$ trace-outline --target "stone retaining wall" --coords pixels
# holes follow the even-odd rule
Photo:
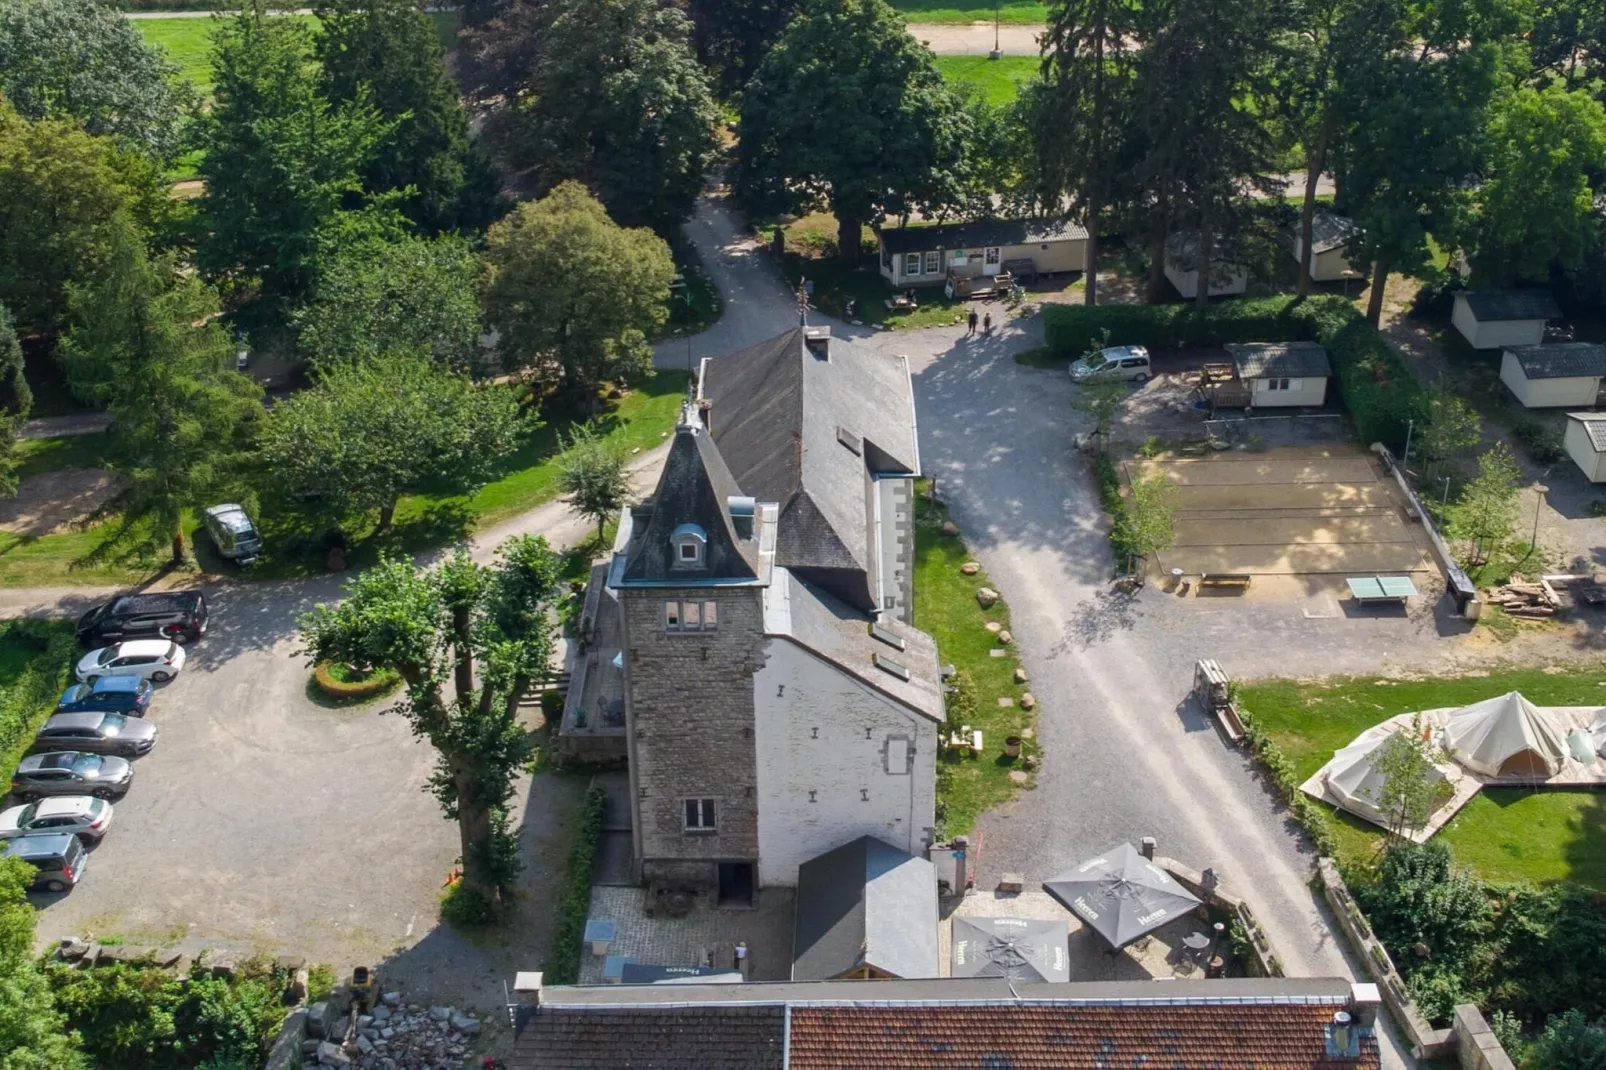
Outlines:
[[[1250,954],[1245,961],[1246,970],[1255,976],[1270,977],[1284,976],[1281,964],[1263,929],[1259,925],[1246,901],[1223,891],[1217,883],[1207,882],[1203,874],[1167,857],[1151,855],[1155,863],[1207,905],[1217,907],[1233,914],[1251,939]]]

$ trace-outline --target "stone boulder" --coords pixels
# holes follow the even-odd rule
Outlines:
[[[960,566],[961,573],[965,575],[976,575],[980,570],[980,565],[976,562],[966,562]]]
[[[338,1010],[328,1001],[319,1001],[308,1006],[306,1025],[308,1036],[317,1039],[326,1039],[333,1035],[334,1024],[340,1016]]]
[[[993,589],[986,587],[981,587],[976,592],[976,598],[979,605],[983,608],[989,608],[996,604],[1000,599],[1000,595]]]
[[[960,531],[957,525],[950,520],[942,522],[940,530],[944,536],[954,537],[959,535]]]

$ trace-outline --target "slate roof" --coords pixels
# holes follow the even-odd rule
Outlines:
[[[933,863],[910,855],[868,834],[814,858],[799,867],[796,897],[792,975],[794,980],[827,980],[867,965],[900,978],[931,978],[939,976],[936,877]]]
[[[830,339],[828,360],[815,356],[806,346],[801,326],[758,345],[703,362],[699,397],[709,403],[705,414],[710,432],[734,479],[747,495],[780,505],[775,563],[788,567],[860,573],[865,577],[857,586],[872,590],[871,474],[917,473],[919,464],[914,408],[907,363],[838,337]]]
[[[713,1070],[782,1070],[785,1006],[759,1004],[738,1007],[609,1009],[542,1007],[519,1035],[511,1066],[517,1070]],[[685,991],[688,986],[664,986],[673,991]]]
[[[604,1067],[730,1070],[771,1070],[784,1064],[796,1070],[965,1068],[969,1070],[1106,1070],[1114,1066],[1227,1070],[1377,1070],[1380,1063],[1375,1037],[1362,1035],[1357,1058],[1325,1055],[1326,1028],[1336,1010],[1351,1009],[1352,984],[1344,979],[1290,978],[1195,981],[1157,986],[1153,981],[1013,984],[1003,979],[941,979],[917,980],[792,982],[733,985],[620,985],[551,988],[517,1038],[509,1070]]]
[[[1314,214],[1312,222],[1312,247],[1315,253],[1320,254],[1345,245],[1359,230],[1352,219],[1329,212],[1318,211]]]
[[[905,253],[941,249],[966,249],[983,247],[1050,243],[1063,241],[1086,240],[1088,235],[1084,227],[1064,220],[1013,220],[994,219],[951,224],[879,228],[877,235],[883,247],[891,253]]]
[[[1289,342],[1285,343],[1260,343],[1228,345],[1224,347],[1232,357],[1240,380],[1274,377],[1303,378],[1329,377],[1333,373],[1325,348],[1315,342]]]
[[[678,425],[654,496],[643,523],[635,524],[622,577],[623,584],[678,582],[690,584],[714,582],[753,582],[760,578],[758,522],[755,517],[753,537],[740,537],[730,516],[729,499],[743,494],[709,435],[692,416]],[[687,523],[699,526],[708,536],[701,568],[677,567],[670,534]]]
[[[1172,233],[1165,241],[1166,256],[1183,272],[1196,270],[1199,257],[1199,234],[1193,231]],[[1231,243],[1218,236],[1213,243],[1211,262],[1215,264],[1237,264],[1237,254]]]
[[[803,581],[788,569],[775,567],[770,587],[765,591],[765,633],[785,637],[838,666],[883,693],[935,721],[942,721],[944,712],[939,661],[934,640],[929,635],[884,613],[875,626],[904,642],[902,650],[875,637],[864,614],[822,590]],[[907,681],[877,665],[876,656],[894,662],[909,671]]]
[[[1606,375],[1606,347],[1590,342],[1562,342],[1527,346],[1511,347],[1506,350],[1513,354],[1527,379],[1540,379],[1582,377],[1596,377]]]
[[[1589,413],[1568,413],[1569,419],[1577,421],[1582,424],[1590,440],[1591,445],[1595,452],[1606,452],[1606,413]]]
[[[1561,312],[1548,290],[1511,290],[1507,291],[1466,291],[1456,296],[1464,300],[1475,319],[1479,322],[1525,320],[1546,320],[1560,318]]]

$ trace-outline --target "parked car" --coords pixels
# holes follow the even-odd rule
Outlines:
[[[1150,355],[1144,346],[1134,346],[1107,347],[1073,362],[1070,367],[1070,378],[1077,383],[1109,380],[1142,382],[1151,377]]]
[[[143,719],[113,712],[59,713],[48,718],[37,734],[32,749],[43,752],[70,749],[78,751],[134,757],[148,753],[156,743],[157,725]]]
[[[160,639],[127,641],[89,652],[82,657],[75,670],[77,678],[82,682],[92,684],[104,677],[117,676],[136,676],[158,683],[165,682],[178,674],[185,662],[185,651],[176,642]]]
[[[206,508],[204,512],[205,525],[220,555],[242,566],[251,565],[260,556],[262,545],[260,534],[244,508],[237,504],[225,504]]]
[[[52,892],[66,891],[80,881],[87,864],[89,856],[80,840],[71,834],[24,836],[7,841],[0,849],[0,854],[19,858],[34,865],[37,870],[31,890],[41,889]]]
[[[86,795],[72,795],[45,799],[0,811],[0,841],[27,836],[75,834],[86,846],[98,843],[108,829],[114,814],[113,803]]]
[[[75,751],[62,751],[28,756],[22,759],[12,779],[12,792],[27,802],[45,797],[89,794],[102,799],[116,798],[126,793],[131,786],[134,772],[131,764],[123,758]]]
[[[143,717],[148,710],[154,687],[150,681],[138,676],[105,676],[90,684],[73,684],[66,688],[58,700],[55,713],[114,712]]]
[[[79,642],[86,646],[97,646],[126,639],[146,637],[162,637],[181,642],[199,638],[205,632],[208,612],[204,596],[198,591],[173,591],[123,595],[93,608],[79,618],[76,629]]]

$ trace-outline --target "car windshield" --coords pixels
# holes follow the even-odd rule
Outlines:
[[[82,698],[88,689],[83,684],[75,684],[67,688],[63,693],[58,703],[65,704],[75,702]]]
[[[92,777],[98,775],[103,763],[100,755],[82,754],[73,762],[73,770],[76,775],[86,777]]]
[[[103,814],[108,804],[104,800],[98,799],[92,799],[89,808],[89,812],[91,816],[97,818]]]
[[[1090,370],[1096,370],[1110,362],[1102,351],[1098,351],[1090,354],[1083,358],[1084,365]]]
[[[119,735],[125,726],[126,720],[122,714],[109,713],[104,715],[102,722],[102,734],[109,736]]]
[[[106,647],[101,651],[96,663],[103,665],[109,663],[116,657],[117,651],[117,647]]]
[[[37,814],[37,804],[30,804],[24,808],[17,818],[16,827],[20,829],[25,828],[33,821]]]

